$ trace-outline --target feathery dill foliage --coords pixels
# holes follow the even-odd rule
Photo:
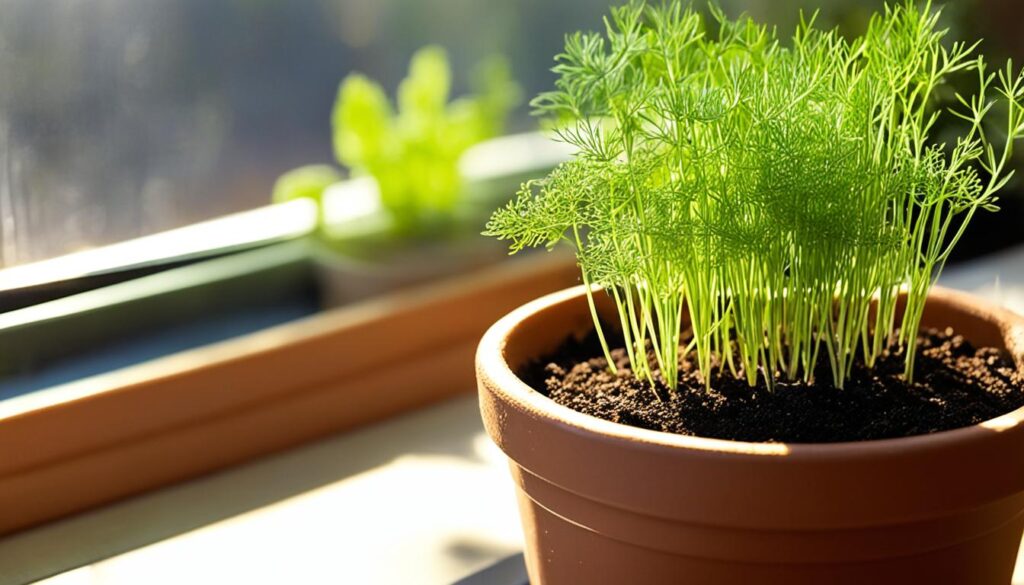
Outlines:
[[[568,35],[564,53],[556,57],[557,89],[534,100],[536,110],[555,119],[559,138],[579,148],[578,155],[543,179],[527,183],[514,201],[494,214],[485,233],[510,240],[512,252],[565,240],[575,247],[585,284],[599,284],[615,301],[632,369],[644,380],[660,376],[671,389],[678,385],[678,352],[692,352],[708,385],[716,354],[724,375],[742,376],[753,386],[761,375],[770,387],[777,378],[810,380],[821,351],[828,357],[836,388],[841,388],[858,354],[870,366],[892,341],[907,348],[906,377],[912,378],[915,340],[927,293],[964,227],[951,228],[954,217],[994,208],[995,195],[1013,173],[1006,167],[1013,141],[1024,134],[1024,76],[1013,76],[1012,66],[991,74],[972,44],[944,44],[937,11],[906,2],[874,16],[864,36],[849,40],[804,18],[788,43],[780,42],[775,31],[744,17],[732,21],[712,5],[710,19],[674,0],[657,8],[639,3],[612,9],[605,32]],[[950,110],[937,108],[935,96],[953,73],[977,77],[977,91]],[[953,145],[936,144],[931,136],[937,120],[946,115],[964,119],[966,128]],[[679,347],[684,310],[695,334],[688,347]],[[900,320],[895,305],[904,286],[908,303]],[[996,111],[1004,126],[996,135],[986,124]],[[607,356],[608,338],[596,323]],[[649,340],[655,359],[651,364],[645,348]]]

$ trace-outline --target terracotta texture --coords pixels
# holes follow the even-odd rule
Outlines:
[[[571,333],[581,334],[592,327],[581,287],[541,298],[513,312],[490,328],[477,351],[477,372],[483,418],[488,433],[510,458],[526,539],[526,557],[532,585],[804,585],[883,584],[1009,585],[1024,523],[1024,408],[973,427],[902,439],[830,444],[756,444],[679,436],[625,426],[587,416],[557,404],[525,385],[512,373],[520,364],[551,351]],[[1007,348],[1020,366],[1024,360],[1024,319],[964,294],[935,289],[930,298],[923,323],[934,327],[952,326],[975,343]]]

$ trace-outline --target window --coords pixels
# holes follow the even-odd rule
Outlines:
[[[0,266],[9,266],[165,230],[267,203],[273,180],[282,172],[304,163],[331,160],[327,117],[339,79],[352,70],[364,71],[392,90],[402,76],[411,52],[426,43],[439,43],[449,50],[456,73],[465,72],[480,56],[497,51],[508,56],[528,97],[550,85],[551,56],[561,48],[564,31],[599,27],[608,2],[593,0],[184,0],[6,0],[0,30]],[[795,13],[794,6],[824,6],[823,18],[857,27],[880,1],[856,2],[789,0],[762,3],[734,0],[723,3],[728,11],[750,10],[763,21]],[[534,125],[525,107],[520,109],[512,129],[527,129]],[[465,88],[465,75],[456,75],[456,94]],[[1001,0],[987,3],[1012,11],[1012,2]]]

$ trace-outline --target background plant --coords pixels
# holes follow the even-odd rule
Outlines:
[[[382,204],[399,234],[416,236],[447,229],[463,187],[458,165],[461,155],[471,146],[502,133],[507,115],[519,102],[519,88],[512,80],[505,60],[499,57],[484,59],[472,75],[473,94],[450,102],[451,72],[444,50],[434,45],[418,50],[411,60],[408,76],[399,84],[396,105],[392,104],[379,84],[358,73],[352,74],[342,80],[332,114],[334,152],[338,162],[348,167],[354,175],[371,175],[378,184]],[[274,200],[279,201],[299,197],[321,198],[324,190],[338,179],[331,166],[317,165],[298,169],[282,176],[275,188]]]
[[[841,389],[858,354],[869,366],[894,342],[906,348],[906,378],[912,379],[917,331],[927,294],[967,222],[950,234],[953,217],[993,208],[996,193],[1013,172],[1006,167],[1013,141],[1024,134],[1024,79],[1007,67],[992,74],[973,44],[945,43],[937,11],[906,2],[874,15],[865,34],[852,40],[814,26],[814,18],[803,18],[788,43],[779,42],[776,32],[745,17],[730,19],[712,5],[710,19],[674,0],[655,8],[639,2],[612,9],[604,33],[574,33],[556,60],[557,88],[533,101],[536,110],[555,120],[558,137],[580,149],[577,157],[544,179],[525,184],[515,201],[494,214],[486,233],[511,240],[511,251],[566,240],[575,247],[585,284],[599,284],[615,299],[629,362],[638,377],[677,387],[679,352],[692,352],[708,385],[716,356],[722,370],[756,384],[760,376],[770,387],[777,377],[810,381],[821,353],[828,358],[835,386]],[[977,91],[945,111],[935,99],[952,75],[974,75]],[[935,144],[929,132],[946,115],[965,121],[955,144]],[[683,311],[687,311],[694,338],[680,348]],[[897,301],[902,289],[907,294],[906,312],[897,320]],[[611,368],[609,344],[595,313],[595,322]],[[986,124],[996,111],[1003,124],[994,131]]]

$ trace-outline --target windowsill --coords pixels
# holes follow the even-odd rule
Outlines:
[[[243,582],[255,585],[286,582],[383,584],[404,583],[447,585],[520,549],[519,527],[512,488],[503,457],[483,433],[474,397],[464,397],[353,433],[336,436],[307,446],[0,540],[0,583],[23,583],[79,567],[42,582],[48,585],[105,585]],[[950,268],[942,283],[981,294],[1024,311],[1024,248],[965,266]],[[1024,559],[1013,583],[1024,585]]]
[[[362,430],[321,441],[298,449],[25,532],[0,541],[0,583],[21,583],[94,562],[44,581],[48,585],[104,585],[242,582],[251,584],[302,583],[416,583],[446,585],[519,550],[519,529],[512,488],[501,454],[484,435],[474,397],[464,397]]]

